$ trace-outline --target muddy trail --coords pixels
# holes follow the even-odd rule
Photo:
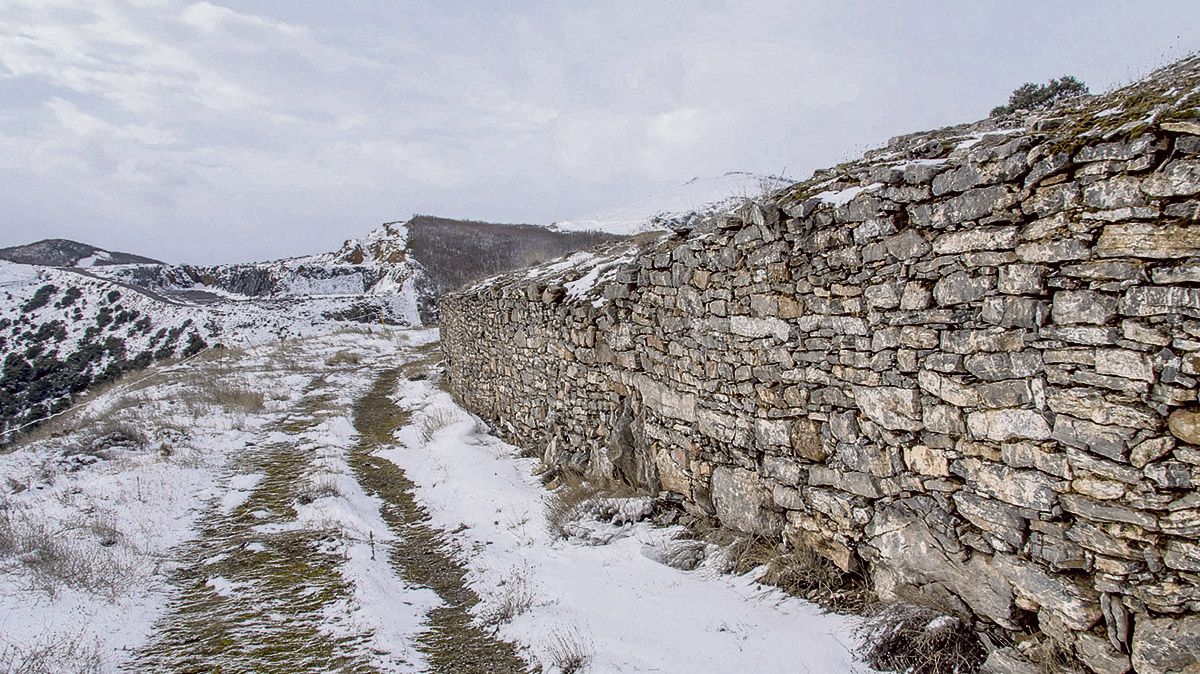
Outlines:
[[[360,673],[416,671],[463,674],[530,672],[512,644],[497,639],[474,623],[471,610],[480,600],[466,585],[464,568],[451,554],[443,532],[428,525],[426,512],[413,496],[413,485],[400,468],[372,452],[392,444],[392,433],[411,419],[391,398],[401,377],[421,377],[430,363],[418,353],[400,358],[392,369],[357,368],[358,389],[371,388],[356,398],[351,411],[340,384],[320,375],[313,377],[299,400],[261,435],[262,442],[249,444],[232,472],[246,484],[240,502],[215,505],[204,517],[197,538],[180,551],[170,582],[173,597],[165,617],[159,620],[149,643],[130,659],[125,671],[240,674],[321,672]],[[319,463],[330,454],[337,454],[364,492],[382,502],[379,514],[391,533],[390,540],[371,538],[370,545],[391,565],[397,584],[434,590],[442,602],[428,613],[414,642],[381,653],[374,634],[344,615],[355,590],[343,569],[348,531],[333,525],[298,521],[298,508],[316,498],[337,498],[320,492]],[[332,422],[352,423],[357,437],[341,448],[325,445],[321,428]]]
[[[428,628],[418,636],[418,649],[427,657],[431,672],[449,674],[517,673],[530,671],[511,643],[499,640],[472,622],[471,609],[481,600],[467,585],[465,568],[450,554],[444,532],[428,525],[428,514],[413,496],[413,484],[395,464],[372,454],[373,450],[390,442],[393,431],[409,421],[409,414],[399,408],[390,396],[402,376],[421,376],[419,363],[390,370],[381,374],[368,394],[360,398],[354,409],[354,423],[361,439],[351,455],[350,464],[363,489],[385,502],[381,515],[397,537],[390,551],[390,561],[408,582],[433,589],[445,604],[428,614]]]

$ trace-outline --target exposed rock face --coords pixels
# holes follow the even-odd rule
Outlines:
[[[1145,82],[1021,124],[990,122],[898,138],[888,147],[691,231],[601,253],[589,269],[564,273],[552,267],[495,278],[441,301],[449,384],[458,398],[520,445],[546,449],[546,460],[606,443],[616,418],[632,413],[640,430],[630,450],[657,468],[638,478],[743,531],[796,533],[844,567],[865,563],[883,597],[913,590],[1005,630],[1039,630],[1100,673],[1135,667],[1138,672],[1200,671],[1200,547],[1199,444],[1196,389],[1200,368],[1199,136],[1191,119],[1200,103],[1200,59],[1163,70]],[[996,652],[992,671],[1019,671],[1015,652]],[[590,462],[582,470],[605,476],[605,462]]]

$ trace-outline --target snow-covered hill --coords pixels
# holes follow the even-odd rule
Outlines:
[[[170,304],[107,281],[60,268],[27,266],[0,261],[0,353],[4,354],[0,385],[0,444],[9,431],[67,408],[74,395],[92,386],[112,381],[129,371],[169,358],[190,356],[205,348],[220,330],[207,314],[192,307]]]
[[[88,267],[121,264],[162,264],[156,260],[133,254],[106,250],[87,244],[64,239],[47,239],[25,245],[0,249],[0,260],[30,265],[69,267]]]
[[[209,266],[150,264],[110,266],[93,270],[96,274],[185,302],[207,305],[212,304],[261,303],[303,305],[330,320],[356,320],[362,322],[385,322],[409,326],[421,325],[420,306],[430,303],[429,281],[422,266],[406,251],[407,231],[402,223],[386,223],[361,240],[347,240],[339,251],[274,261]]]
[[[524,267],[617,237],[602,234],[557,232],[533,225],[506,225],[417,216],[407,221],[385,223],[361,239],[349,239],[336,251],[274,261],[208,266],[166,264],[71,241],[51,240],[6,250],[37,264],[0,263],[0,444],[8,431],[63,409],[83,390],[162,359],[189,356],[214,343],[242,346],[327,331],[345,323],[382,323],[416,328],[436,318],[436,301],[440,293],[497,272]]]
[[[597,215],[553,223],[552,228],[559,231],[594,231],[625,235],[629,235],[686,225],[697,219],[734,209],[747,199],[760,196],[796,182],[788,178],[743,172],[729,172],[717,177],[695,178],[678,187]]]

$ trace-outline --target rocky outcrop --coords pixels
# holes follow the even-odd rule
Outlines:
[[[897,138],[885,148],[693,229],[533,270],[497,277],[440,301],[448,383],[458,399],[520,445],[541,451],[547,463],[609,478],[619,465],[636,466],[621,476],[679,495],[687,507],[735,529],[769,535],[796,534],[844,568],[865,567],[882,597],[913,595],[977,619],[982,628],[1042,633],[1098,672],[1200,671],[1200,514],[1197,382],[1200,360],[1200,62],[1192,58],[1125,89],[1024,119],[1002,119]],[[994,671],[1016,671],[1017,653],[1010,648],[993,654]]]

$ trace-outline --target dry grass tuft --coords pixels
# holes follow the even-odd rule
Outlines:
[[[708,544],[699,540],[683,538],[670,541],[657,553],[658,561],[672,568],[685,571],[691,571],[696,569],[704,562],[708,555]]]
[[[552,664],[556,667],[561,674],[576,674],[583,671],[591,661],[594,655],[594,645],[575,629],[567,629],[563,628],[554,632],[547,643],[546,648]]]
[[[7,674],[99,674],[106,670],[99,643],[86,640],[83,636],[55,635],[47,637],[41,637],[29,644],[18,644],[12,643],[0,645],[0,672]]]
[[[325,360],[325,366],[334,367],[342,365],[351,365],[356,366],[361,364],[361,355],[356,352],[349,350],[340,350]]]
[[[535,598],[531,588],[527,569],[516,569],[506,578],[500,582],[501,593],[498,599],[482,612],[480,617],[484,624],[494,626],[511,622],[514,618],[527,612],[532,608]]]
[[[299,504],[303,505],[307,505],[323,498],[334,498],[340,496],[341,493],[333,477],[327,475],[314,478],[308,481],[298,489],[296,499]]]
[[[569,538],[575,533],[577,523],[585,519],[608,522],[617,525],[638,521],[651,517],[657,505],[653,499],[622,483],[600,485],[596,483],[582,480],[572,474],[565,473],[559,477],[560,484],[551,492],[546,511],[547,528],[556,537]]]
[[[551,492],[546,511],[547,527],[553,535],[562,538],[566,538],[570,536],[569,525],[578,520],[578,515],[581,505],[588,500],[598,495],[600,491],[598,487],[590,483],[575,479],[564,479],[562,484]]]
[[[52,595],[62,587],[82,589],[113,598],[118,597],[131,583],[136,582],[133,565],[122,551],[115,547],[122,535],[109,524],[96,522],[72,523],[52,522],[43,515],[26,508],[18,508],[6,503],[0,503],[0,558],[14,558],[28,571],[36,586]],[[70,532],[86,529],[91,535],[86,538],[72,538]]]
[[[965,621],[922,606],[905,603],[882,604],[863,626],[861,635],[865,650],[864,659],[876,669],[914,674],[958,674],[975,671],[985,658],[984,648],[972,626]]]
[[[870,603],[873,596],[867,580],[861,573],[845,573],[830,560],[793,536],[781,541],[763,536],[739,537],[726,547],[724,572],[743,574],[762,568],[759,582],[774,586],[789,594],[807,599],[833,612],[844,613],[862,612]]]
[[[422,442],[428,444],[436,434],[440,430],[459,420],[458,415],[451,409],[444,407],[429,407],[421,411],[418,423],[419,432]]]

